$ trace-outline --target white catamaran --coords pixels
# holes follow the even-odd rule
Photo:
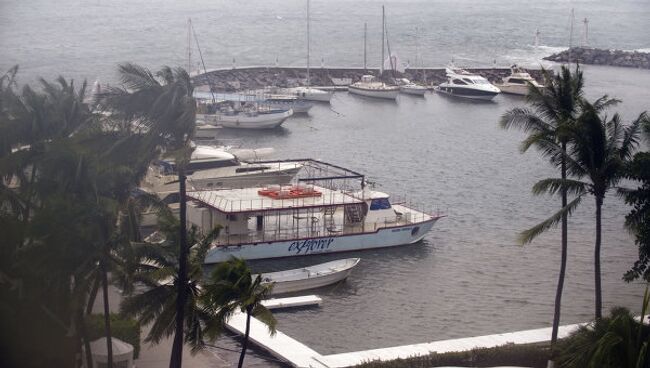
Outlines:
[[[302,160],[304,171],[311,173],[307,178],[298,178],[298,184],[286,186],[274,185],[240,189],[188,192],[188,221],[205,233],[217,226],[222,226],[222,231],[207,254],[206,263],[222,262],[233,256],[248,259],[260,259],[318,254],[386,247],[415,243],[421,240],[441,216],[428,213],[402,203],[398,204],[392,203],[388,194],[366,188],[363,175],[347,169],[313,160]]]

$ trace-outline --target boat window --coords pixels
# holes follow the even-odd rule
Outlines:
[[[259,171],[270,169],[272,168],[268,166],[247,166],[249,167],[243,167],[235,169],[236,173],[248,172]]]
[[[516,78],[513,78],[509,79],[509,82],[515,84],[525,84],[525,81],[521,79]]]
[[[162,200],[162,202],[168,205],[171,204],[180,202],[180,194],[178,193],[171,193]]]
[[[470,80],[472,79],[463,78],[462,80],[468,84],[474,84],[474,81]]]
[[[457,79],[453,79],[453,81],[451,81],[455,84],[462,85],[467,85],[467,83],[461,80]]]
[[[377,210],[390,209],[391,205],[388,198],[381,198],[377,199],[374,199],[371,201],[370,210]]]
[[[237,159],[231,159],[229,160],[210,161],[196,162],[190,162],[187,167],[186,170],[189,172],[200,170],[204,170],[208,169],[224,167],[236,166],[240,165]]]
[[[234,214],[227,214],[226,217],[227,220],[230,221],[237,221],[237,216]]]

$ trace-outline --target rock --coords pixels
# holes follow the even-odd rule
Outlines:
[[[580,47],[576,47],[548,56],[543,59],[556,62],[579,62],[585,64],[607,65],[614,66],[641,68],[650,69],[650,53],[646,53],[634,51],[611,50]]]

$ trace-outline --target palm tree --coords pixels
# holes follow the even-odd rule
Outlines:
[[[627,178],[638,182],[639,186],[635,189],[620,189],[619,193],[632,208],[630,212],[626,217],[625,225],[634,233],[639,250],[638,260],[634,264],[630,270],[625,273],[624,280],[630,282],[640,277],[645,281],[650,283],[650,267],[648,267],[650,262],[650,152],[637,152],[628,166],[627,171]],[[650,142],[650,119],[646,119],[643,128],[646,142]]]
[[[178,268],[178,297],[176,301],[175,333],[170,362],[170,368],[181,368],[183,346],[183,330],[185,307],[188,297],[186,286],[188,279],[187,259],[189,251],[187,237],[186,210],[186,180],[185,167],[189,161],[192,149],[191,142],[194,134],[196,115],[196,107],[191,80],[188,73],[181,68],[172,69],[166,66],[154,74],[145,68],[129,63],[118,66],[123,86],[110,88],[98,96],[98,105],[112,113],[115,121],[120,121],[124,128],[144,133],[149,143],[147,147],[152,151],[163,149],[166,155],[174,157],[179,179],[180,213]]]
[[[542,73],[545,80],[545,88],[539,88],[533,85],[529,85],[529,93],[527,99],[532,108],[515,108],[505,113],[500,120],[501,127],[505,129],[516,128],[528,134],[527,138],[522,142],[521,149],[522,153],[534,146],[540,149],[545,157],[549,158],[552,163],[560,168],[561,177],[566,180],[567,172],[566,163],[562,154],[558,161],[554,150],[549,150],[548,146],[559,147],[560,152],[566,152],[569,137],[567,133],[568,129],[575,121],[580,109],[580,104],[583,94],[583,81],[582,72],[577,64],[573,75],[567,66],[563,66],[560,73],[554,75],[543,69]],[[561,308],[561,302],[565,277],[568,248],[567,226],[569,211],[565,211],[559,216],[562,224],[561,235],[561,262],[556,293],[551,343],[554,347],[557,339]],[[532,242],[534,238],[558,223],[551,218],[522,233],[519,240],[523,245]],[[567,191],[561,190],[561,208],[572,208],[567,206]],[[602,105],[608,104],[603,100]]]
[[[169,211],[161,215],[159,222],[164,240],[157,242],[145,242],[133,244],[132,255],[126,262],[131,264],[126,268],[133,268],[134,272],[117,272],[116,278],[126,284],[140,283],[146,287],[146,291],[128,296],[121,304],[122,313],[138,318],[139,322],[144,325],[152,323],[152,327],[145,341],[158,343],[164,338],[171,336],[176,331],[176,305],[178,298],[180,281],[178,259],[180,237],[178,232],[179,222]],[[189,252],[188,263],[188,280],[184,286],[188,297],[184,306],[184,318],[183,322],[185,341],[195,351],[204,348],[203,325],[210,317],[203,309],[199,300],[201,293],[200,285],[203,278],[203,265],[207,251],[221,229],[217,227],[208,236],[201,236],[195,226],[188,231],[187,237],[193,246]]]
[[[578,179],[544,179],[535,184],[533,191],[537,194],[546,193],[555,194],[562,191],[574,194],[576,198],[547,221],[556,222],[559,217],[574,210],[585,195],[590,194],[594,196],[596,207],[596,235],[594,252],[595,304],[595,319],[601,319],[602,312],[601,267],[600,263],[602,206],[606,193],[617,185],[624,176],[626,163],[631,159],[635,149],[638,145],[640,128],[642,123],[648,119],[644,112],[628,126],[622,124],[620,117],[617,113],[610,119],[599,114],[599,100],[594,104],[583,101],[581,114],[569,131],[571,146],[569,152],[563,152],[557,148],[547,147],[553,154],[563,157],[567,165],[568,173]],[[578,180],[587,177],[586,181]]]
[[[255,317],[268,326],[270,334],[275,334],[276,320],[270,311],[262,303],[270,294],[272,286],[263,284],[260,275],[253,278],[251,271],[243,259],[233,258],[226,262],[219,264],[212,274],[209,281],[205,286],[204,294],[202,298],[207,313],[214,316],[206,326],[206,335],[212,339],[223,330],[224,323],[237,309],[246,314],[246,327],[238,367],[242,367],[247,348],[249,337],[251,317]]]

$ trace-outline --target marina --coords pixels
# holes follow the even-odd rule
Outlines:
[[[641,256],[628,220],[632,208],[610,188],[603,200],[592,191],[570,194],[576,205],[568,219],[568,233],[553,227],[522,247],[521,234],[559,211],[559,196],[530,193],[540,180],[559,177],[560,171],[535,146],[522,154],[522,144],[531,132],[504,128],[507,114],[537,109],[528,96],[530,84],[545,88],[543,68],[559,76],[561,63],[581,59],[584,85],[574,111],[581,124],[604,126],[618,113],[625,127],[650,107],[647,31],[650,10],[635,0],[575,2],[548,0],[518,4],[506,1],[388,1],[383,2],[302,0],[287,3],[275,0],[234,3],[199,0],[193,3],[64,1],[56,6],[42,0],[28,3],[9,1],[0,5],[0,43],[7,55],[0,62],[2,157],[0,172],[7,190],[0,201],[4,259],[0,292],[9,309],[1,318],[10,355],[0,354],[0,365],[38,367],[45,365],[83,367],[93,358],[84,344],[100,335],[98,353],[110,355],[107,330],[144,360],[123,359],[141,367],[231,367],[246,353],[245,368],[344,368],[370,362],[512,345],[545,350],[551,337],[551,324],[558,321],[561,340],[569,336],[601,313],[607,318],[621,306],[638,315],[646,283],[622,281]],[[218,325],[229,295],[234,314],[226,322],[231,333],[218,336],[195,358],[190,353],[201,326]],[[603,115],[584,120],[587,103],[606,95],[621,100]],[[160,198],[182,222],[159,217],[160,205]],[[261,305],[273,311],[278,334],[269,335],[269,316]],[[573,131],[569,149],[588,145]],[[573,172],[568,176],[592,185],[594,177]],[[631,189],[641,180],[625,178],[616,184]],[[556,290],[564,290],[560,316],[556,308]],[[232,256],[247,260],[224,273],[219,267],[237,264]],[[638,150],[647,151],[647,142],[640,137]],[[21,251],[24,244],[34,245],[34,253]],[[175,324],[185,317],[187,332]],[[174,159],[188,166],[180,173]],[[240,336],[249,334],[251,350]]]

